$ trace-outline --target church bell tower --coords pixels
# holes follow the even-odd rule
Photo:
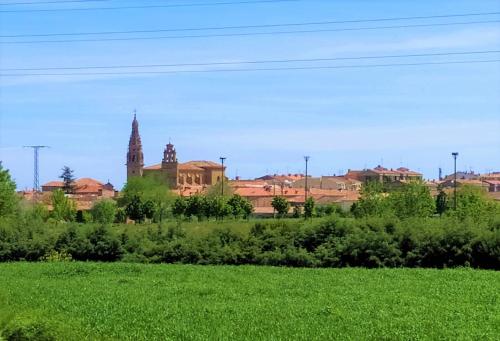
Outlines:
[[[164,155],[161,168],[167,182],[170,188],[177,188],[178,184],[178,178],[179,174],[177,157],[176,152],[174,145],[169,142],[166,147],[164,151]]]
[[[127,179],[137,176],[143,176],[144,159],[141,140],[139,132],[139,125],[134,111],[134,118],[132,124],[132,130],[129,142],[129,146],[127,156]]]

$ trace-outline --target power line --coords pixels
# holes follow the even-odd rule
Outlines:
[[[26,73],[0,74],[0,77],[37,76],[86,76],[109,75],[138,75],[161,74],[201,73],[235,72],[273,71],[314,70],[344,69],[357,68],[371,68],[394,67],[416,66],[433,65],[473,64],[486,63],[493,63],[500,62],[500,59],[492,59],[490,60],[472,60],[454,61],[432,62],[406,63],[375,64],[359,65],[320,66],[289,67],[275,68],[258,68],[236,69],[223,69],[201,70],[181,70],[159,71],[138,71],[116,72],[99,72],[77,73]]]
[[[115,0],[58,0],[60,1],[55,0],[53,1],[38,1],[22,2],[18,2],[0,3],[0,6],[9,6],[30,5],[51,4],[59,4],[78,3],[87,3],[102,2],[106,2],[117,1]],[[155,0],[158,1],[162,1],[160,0]]]
[[[303,26],[324,25],[337,24],[360,23],[390,21],[415,20],[428,19],[437,19],[463,17],[499,15],[500,12],[484,12],[482,13],[469,13],[442,15],[424,16],[402,17],[377,18],[367,19],[337,20],[309,22],[271,24],[251,25],[203,27],[187,28],[155,29],[139,30],[117,31],[76,32],[74,33],[54,33],[32,34],[6,35],[0,35],[1,38],[39,37],[60,36],[102,35],[121,34],[148,33],[172,32],[195,31],[222,30],[262,28],[287,27]]]
[[[6,41],[0,42],[0,44],[29,44],[52,43],[64,43],[87,42],[98,42],[121,41],[146,40],[173,39],[202,38],[227,37],[248,36],[271,35],[299,34],[308,33],[334,32],[385,29],[410,28],[425,27],[448,26],[496,23],[500,22],[500,20],[490,20],[486,21],[462,22],[424,24],[401,25],[368,27],[347,28],[327,29],[301,30],[287,31],[252,32],[236,33],[210,34],[188,35],[167,36],[147,37],[134,37],[112,38],[79,39],[53,40],[18,41]]]
[[[56,12],[90,11],[103,10],[118,10],[141,9],[175,8],[182,7],[197,7],[214,6],[235,5],[258,4],[292,2],[297,2],[303,0],[247,0],[243,1],[229,1],[206,3],[192,3],[176,4],[154,5],[119,6],[111,7],[96,7],[74,8],[41,9],[25,9],[20,10],[16,9],[12,10],[1,10],[0,13],[11,13]]]
[[[25,5],[30,5],[51,4],[56,4],[77,3],[85,3],[96,2],[100,2],[115,1],[113,0],[62,0],[58,1],[50,1],[30,2],[16,2],[4,3],[0,3],[0,6],[6,6]]]
[[[1,72],[12,71],[37,71],[60,70],[77,70],[100,69],[140,68],[171,67],[202,66],[242,65],[249,64],[261,64],[284,63],[315,62],[337,61],[352,60],[380,59],[395,58],[429,57],[463,55],[472,55],[485,54],[500,53],[500,50],[488,50],[484,51],[466,51],[454,52],[432,53],[393,55],[369,56],[335,57],[331,58],[294,59],[262,60],[254,60],[227,62],[186,63],[162,64],[120,65],[102,66],[102,65],[67,67],[47,67],[25,68],[12,68],[0,69]]]

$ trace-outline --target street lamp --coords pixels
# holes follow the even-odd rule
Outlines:
[[[458,209],[457,208],[457,158],[459,154],[458,152],[453,152],[452,155],[454,159],[454,210]]]
[[[220,158],[222,165],[222,172],[221,189],[221,196],[224,196],[224,179],[225,175],[224,168],[224,163],[227,158],[225,157],[220,157]]]
[[[305,201],[307,201],[308,193],[308,164],[310,157],[311,156],[304,156],[305,164]]]

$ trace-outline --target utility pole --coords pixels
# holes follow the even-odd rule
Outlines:
[[[220,158],[222,165],[222,173],[221,190],[221,196],[224,196],[224,182],[225,174],[224,163],[227,158],[225,157],[220,157]]]
[[[49,148],[48,146],[38,145],[34,145],[32,146],[24,146],[24,148],[32,148],[34,152],[34,171],[33,188],[33,192],[35,193],[39,192],[40,188],[39,183],[39,150],[45,148]]]
[[[307,201],[308,195],[308,164],[310,157],[311,156],[304,156],[305,164],[305,201]]]
[[[457,158],[459,154],[458,152],[453,152],[452,155],[454,159],[454,209],[456,212],[457,206]]]

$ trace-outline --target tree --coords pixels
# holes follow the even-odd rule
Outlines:
[[[233,189],[228,182],[228,181],[225,180],[223,185],[222,185],[222,181],[220,181],[213,185],[209,187],[206,193],[206,196],[212,198],[217,196],[221,196],[222,192],[222,186],[225,186],[224,187],[224,197],[228,198],[232,196],[234,191]]]
[[[210,212],[209,216],[212,216],[219,220],[224,218],[231,214],[231,208],[227,203],[226,197],[218,196],[207,200],[209,207],[209,212]]]
[[[136,196],[132,197],[131,201],[128,203],[125,209],[126,212],[128,217],[136,222],[140,222],[144,221],[145,216],[143,208],[143,203],[140,197],[136,195]]]
[[[279,219],[287,215],[290,208],[290,204],[288,200],[284,197],[280,196],[276,196],[272,201],[271,205],[276,211]]]
[[[308,197],[304,205],[304,217],[307,218],[312,218],[314,214],[315,207],[315,203],[314,198],[310,197]]]
[[[432,216],[436,209],[435,202],[431,195],[429,187],[425,185],[422,181],[413,181],[404,185],[400,188],[389,195],[389,199],[394,210],[394,214],[401,219],[413,217],[420,217],[422,218]]]
[[[17,211],[18,205],[19,200],[16,194],[16,184],[11,178],[8,170],[3,169],[0,161],[0,217],[11,215]]]
[[[27,208],[26,213],[29,217],[35,220],[47,221],[50,216],[50,213],[46,205],[41,203],[36,203],[32,205],[29,205],[32,207]]]
[[[205,214],[205,210],[204,199],[202,196],[198,195],[193,195],[188,198],[187,201],[186,209],[185,213],[187,217],[191,217],[194,216],[198,217],[198,221],[199,219],[200,221]]]
[[[244,198],[242,202],[242,206],[244,214],[244,218],[247,220],[254,211],[254,208],[252,204],[249,200]]]
[[[442,190],[440,190],[436,198],[436,213],[440,215],[440,216],[444,213],[445,213],[448,207],[448,195]]]
[[[499,205],[493,201],[489,196],[488,198],[486,191],[478,187],[470,185],[464,185],[459,188],[457,192],[457,207],[456,211],[451,209],[448,210],[449,214],[457,217],[460,219],[470,218],[476,220],[482,220],[486,216],[490,214],[499,213],[498,209]],[[450,206],[455,201],[449,200]]]
[[[361,195],[359,201],[352,206],[351,210],[355,217],[378,216],[383,216],[388,214],[392,214],[390,205],[387,199],[388,194],[384,192],[384,185],[377,181],[371,181],[363,184],[361,191]]]
[[[74,221],[76,217],[76,206],[74,202],[66,196],[62,190],[57,190],[52,193],[52,203],[53,209],[51,215],[55,220],[60,221]]]
[[[168,209],[174,201],[174,196],[165,180],[159,177],[151,176],[147,176],[145,177],[134,177],[128,180],[123,190],[123,195],[119,202],[120,206],[127,206],[135,197],[139,197],[146,206],[146,212],[145,213],[148,218],[161,223],[167,214],[168,213]],[[153,204],[147,203],[148,201]]]
[[[342,208],[342,207],[337,204],[333,203],[332,203],[325,205],[317,206],[315,212],[317,216],[330,216],[334,214],[335,214],[339,216],[345,216],[346,211],[345,213]]]
[[[118,223],[125,223],[127,219],[127,214],[124,208],[123,208],[117,207],[119,208],[116,208],[115,218],[115,222]]]
[[[174,217],[179,218],[187,214],[186,213],[187,203],[185,198],[181,196],[178,196],[174,201],[172,205],[172,213]]]
[[[155,204],[152,200],[148,200],[143,203],[143,210],[145,218],[152,220],[155,217],[156,213],[156,208],[157,208]]]
[[[93,221],[102,224],[111,224],[114,222],[116,214],[116,205],[115,201],[111,200],[100,200],[95,202],[91,210],[92,218],[93,216]]]
[[[69,194],[73,192],[74,188],[74,183],[75,179],[73,174],[74,172],[70,167],[66,166],[65,165],[62,169],[62,173],[60,177],[63,181],[63,189],[64,193]]]
[[[241,195],[235,194],[227,201],[227,204],[230,206],[231,214],[236,218],[242,217],[247,218],[253,211],[253,207],[249,200],[240,196]]]

